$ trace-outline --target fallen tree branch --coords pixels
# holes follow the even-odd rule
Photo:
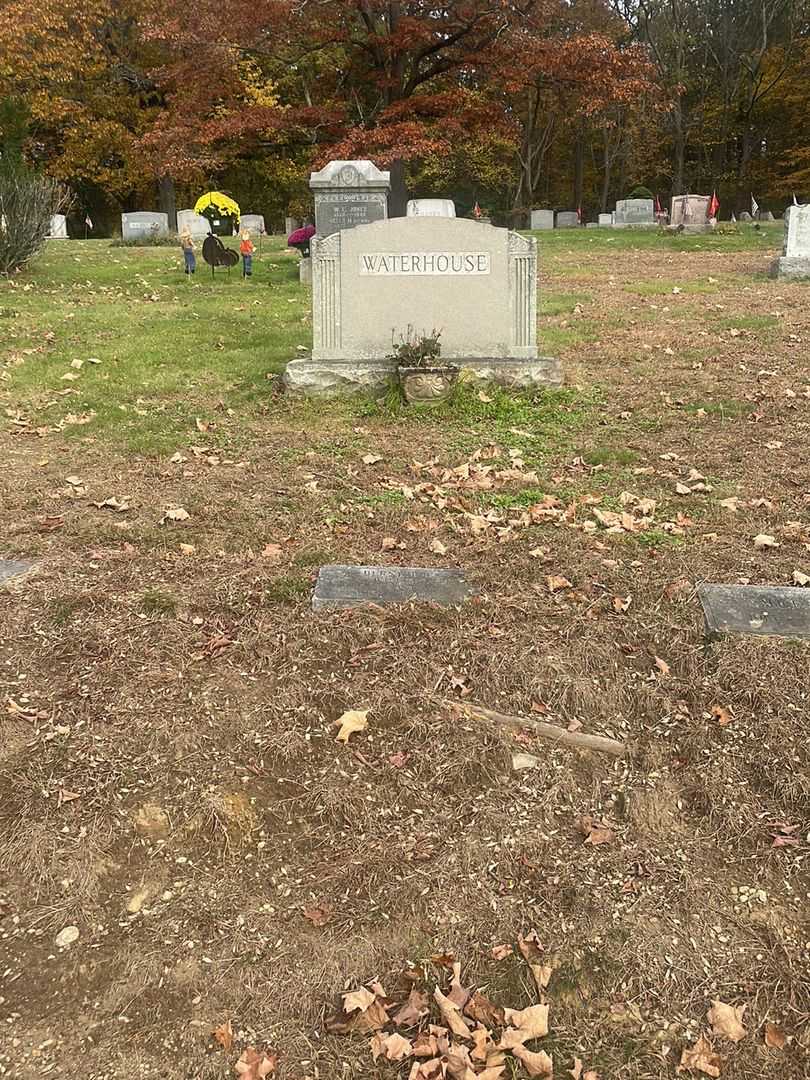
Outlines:
[[[472,718],[480,717],[500,727],[528,728],[541,738],[570,748],[586,749],[609,754],[618,757],[624,756],[628,751],[628,744],[606,737],[586,734],[581,732],[571,732],[557,726],[533,719],[499,713],[481,706],[473,705],[467,702],[447,701],[448,704],[467,713]]]

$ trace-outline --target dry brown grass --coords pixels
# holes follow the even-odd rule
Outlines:
[[[412,483],[412,459],[456,465],[489,439],[488,425],[463,417],[440,424],[283,403],[239,445],[244,468],[129,460],[98,445],[0,434],[14,467],[0,478],[0,522],[12,554],[36,553],[42,565],[21,591],[0,594],[0,695],[24,710],[2,718],[0,870],[4,878],[3,967],[8,969],[0,1060],[12,1077],[224,1077],[243,1045],[273,1043],[283,1051],[283,1078],[380,1076],[363,1041],[324,1035],[324,1018],[341,989],[376,976],[397,987],[404,966],[452,950],[464,963],[464,978],[514,1008],[534,1000],[524,964],[490,959],[490,947],[534,926],[554,957],[549,1043],[560,1077],[578,1055],[609,1080],[672,1078],[681,1050],[702,1030],[711,998],[748,1005],[746,1040],[722,1045],[725,1080],[793,1080],[806,1075],[810,981],[808,977],[808,645],[739,639],[704,648],[694,591],[667,592],[679,579],[788,583],[795,568],[810,570],[806,541],[783,531],[788,521],[807,521],[810,492],[807,451],[810,369],[791,337],[810,334],[802,290],[752,279],[752,255],[640,253],[614,265],[595,260],[568,276],[593,294],[584,314],[597,343],[569,347],[569,380],[605,390],[579,429],[564,430],[535,449],[543,490],[568,493],[633,491],[694,518],[683,539],[588,534],[549,524],[499,542],[458,528],[458,518],[388,498],[384,477]],[[312,615],[305,594],[321,560],[436,564],[427,544],[438,534],[482,592],[460,612],[419,608]],[[477,702],[515,714],[542,702],[555,722],[631,741],[632,754],[621,762],[515,740],[453,714],[454,676]],[[642,277],[687,283],[722,274],[722,292],[642,297],[618,287]],[[64,477],[75,470],[88,480],[93,498],[127,492],[135,509],[125,516],[94,510],[65,492]],[[774,332],[729,337],[712,320],[781,309]],[[160,804],[172,824],[166,840],[137,835],[132,816],[146,801]],[[369,731],[335,744],[333,721],[347,708],[369,708]],[[584,846],[576,823],[584,813],[607,820],[617,836],[608,846]],[[679,500],[673,485],[692,466],[711,479],[715,492]],[[237,1048],[228,1056],[210,1045],[212,1028],[232,1017]],[[793,1040],[781,1054],[761,1042],[765,1019],[781,1024]],[[799,825],[799,845],[771,848],[774,822]],[[80,927],[81,940],[63,954],[52,946],[56,931],[70,922]],[[186,506],[193,517],[178,528],[156,525],[167,504]],[[541,758],[535,770],[513,774],[509,757],[519,747]],[[732,515],[718,501],[734,495],[773,503]],[[437,531],[412,534],[404,524],[418,512],[438,518]],[[333,919],[318,929],[302,913],[311,904],[330,905]],[[153,887],[140,913],[126,914],[126,900],[146,881]],[[763,554],[750,541],[760,530],[780,535],[782,547]],[[567,575],[576,594],[547,592],[547,573]],[[731,708],[734,722],[722,729],[710,716],[715,703]],[[65,526],[44,533],[38,518],[59,513]],[[283,543],[280,563],[260,556],[269,541]],[[361,465],[368,448],[385,456],[377,469]],[[385,535],[404,539],[405,550],[382,551]],[[625,614],[614,611],[612,597],[633,597]],[[548,547],[547,563],[529,556],[537,544]]]

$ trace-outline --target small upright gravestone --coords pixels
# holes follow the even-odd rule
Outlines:
[[[265,224],[263,215],[257,214],[242,214],[240,220],[240,229],[246,229],[250,231],[253,237],[265,235]]]
[[[165,236],[169,235],[168,217],[167,213],[149,212],[134,212],[121,214],[122,228],[122,240],[132,240],[152,236]]]
[[[691,233],[702,233],[712,231],[713,226],[709,219],[709,211],[711,203],[711,197],[707,196],[686,194],[672,197],[670,221],[670,230]]]
[[[786,209],[783,254],[771,266],[771,277],[810,278],[810,205],[793,205]]]
[[[414,199],[407,202],[406,217],[456,217],[455,203],[449,199]]]
[[[531,230],[550,230],[554,228],[554,220],[555,214],[553,210],[547,209],[536,209],[531,211]]]
[[[637,227],[657,227],[654,199],[640,198],[631,199],[617,201],[614,222],[614,227],[618,228]]]
[[[321,170],[310,175],[310,187],[314,196],[316,234],[322,241],[336,232],[388,218],[388,194],[390,190],[390,173],[380,171],[370,160],[333,161]]]
[[[177,224],[178,234],[188,231],[192,238],[203,238],[211,232],[211,228],[210,223],[207,218],[197,213],[192,209],[177,210]]]
[[[48,236],[49,239],[68,239],[66,216],[61,214],[56,214],[51,217],[50,226]]]
[[[557,228],[565,228],[576,227],[580,225],[579,214],[575,211],[561,211],[556,213],[556,220],[555,224]]]
[[[508,230],[466,219],[404,217],[361,225],[315,240],[313,247],[313,357],[292,360],[283,376],[288,389],[314,394],[349,392],[363,389],[382,393],[397,373],[392,346],[410,333],[427,334],[434,328],[441,333],[441,358],[479,381],[492,381],[511,387],[560,384],[560,362],[537,355],[537,241]]]
[[[598,225],[601,227],[611,227],[614,222],[613,213],[600,213],[598,216]]]

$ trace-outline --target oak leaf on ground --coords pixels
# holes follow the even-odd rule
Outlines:
[[[349,1014],[357,1010],[364,1013],[376,1000],[376,996],[367,987],[361,987],[359,990],[347,992],[343,996],[343,1009],[345,1013]]]
[[[317,927],[322,927],[331,921],[333,915],[333,911],[330,905],[324,903],[319,905],[304,906],[303,911],[304,917]]]
[[[231,1050],[233,1043],[233,1032],[230,1018],[213,1030],[213,1039],[227,1052]]]
[[[731,710],[725,706],[715,705],[711,707],[711,716],[721,727],[726,726],[733,721],[733,716]]]
[[[764,1037],[765,1045],[771,1048],[780,1049],[784,1049],[787,1041],[787,1037],[784,1031],[776,1025],[770,1022],[765,1022]]]
[[[735,1006],[727,1004],[717,999],[713,999],[712,1006],[708,1011],[707,1018],[712,1027],[712,1034],[727,1038],[736,1043],[740,1041],[748,1033],[742,1023],[742,1019],[747,1005]]]
[[[511,1049],[533,1039],[545,1037],[548,1033],[548,1018],[549,1008],[548,1004],[537,1004],[522,1010],[504,1009],[505,1019],[510,1026],[503,1032],[499,1048],[504,1049]]]
[[[682,1053],[681,1060],[676,1070],[678,1074],[691,1070],[695,1070],[715,1078],[721,1076],[722,1058],[714,1050],[713,1046],[705,1036],[701,1035],[693,1047],[684,1049]]]
[[[546,579],[547,588],[551,593],[558,591],[572,588],[572,584],[566,577],[559,575],[548,575]]]
[[[588,815],[584,815],[579,819],[578,826],[579,830],[585,836],[584,843],[596,846],[612,842],[615,838],[615,833],[604,822],[595,819]]]
[[[472,1033],[462,1017],[458,1006],[446,996],[437,986],[434,991],[434,998],[438,1005],[443,1021],[452,1032],[459,1037],[472,1038]]]
[[[510,944],[502,944],[494,945],[491,950],[491,957],[497,961],[502,960],[513,953],[513,946]]]
[[[501,1027],[504,1023],[504,1011],[502,1007],[494,1003],[484,995],[475,991],[463,1007],[464,1014],[485,1027]]]
[[[394,1014],[392,1018],[394,1024],[406,1028],[415,1026],[429,1011],[429,997],[426,991],[414,988],[410,991],[408,999]]]

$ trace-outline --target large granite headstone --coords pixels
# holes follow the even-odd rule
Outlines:
[[[657,227],[657,222],[655,214],[655,204],[653,199],[637,198],[635,199],[617,200],[614,221],[614,227],[618,228],[637,227]]]
[[[390,188],[390,173],[381,171],[369,160],[352,161],[332,161],[323,169],[310,175],[310,186],[315,200],[315,222],[317,236],[322,240],[340,231],[388,218],[388,195]]]
[[[254,237],[266,235],[265,224],[263,215],[257,214],[242,214],[240,218],[240,230],[245,229],[249,230]]]
[[[810,277],[810,204],[790,206],[786,209],[783,254],[771,266],[771,276],[802,279]]]
[[[313,357],[289,362],[284,376],[288,388],[309,393],[335,393],[360,389],[383,391],[393,379],[397,367],[391,357],[393,345],[408,334],[429,334],[434,328],[441,332],[441,361],[457,365],[474,378],[513,387],[560,384],[560,361],[537,356],[537,242],[516,232],[467,219],[405,217],[356,226],[313,242]]]
[[[474,592],[467,583],[462,571],[437,568],[428,568],[328,565],[320,569],[312,601],[314,611],[360,607],[370,604],[382,605],[407,603],[413,601],[431,602],[443,606],[458,606]]]
[[[67,225],[66,216],[62,214],[56,214],[51,217],[48,239],[68,239]]]
[[[211,225],[207,218],[202,215],[198,214],[192,209],[177,210],[177,224],[178,234],[188,231],[193,238],[203,238],[211,232]]]
[[[724,633],[738,633],[810,639],[810,590],[798,587],[744,586],[704,584],[698,587],[698,595],[704,611],[707,636],[711,638]]]
[[[133,212],[121,214],[122,230],[122,239],[127,240],[139,239],[143,237],[156,236],[167,236],[169,232],[168,217],[167,213],[151,212]]]
[[[554,228],[555,211],[548,209],[536,209],[531,211],[531,230],[549,230]]]
[[[712,231],[713,225],[709,219],[709,210],[711,203],[711,196],[686,194],[672,197],[670,221],[670,230],[691,233],[702,233]]]
[[[575,211],[559,211],[556,215],[555,228],[565,228],[576,227],[580,225],[579,214]]]

